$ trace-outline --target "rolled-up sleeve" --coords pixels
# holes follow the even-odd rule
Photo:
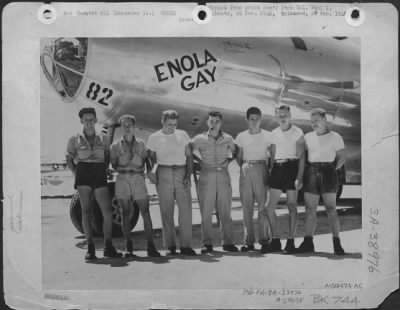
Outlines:
[[[75,159],[76,155],[76,146],[75,148],[76,142],[76,137],[72,136],[68,141],[66,151],[66,156],[71,157],[69,158]]]

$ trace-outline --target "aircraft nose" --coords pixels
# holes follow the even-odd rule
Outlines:
[[[57,39],[53,39],[46,43],[41,55],[41,63],[42,69],[48,80],[61,96],[66,99],[73,98],[76,94],[82,80],[86,65],[88,38],[59,38]]]

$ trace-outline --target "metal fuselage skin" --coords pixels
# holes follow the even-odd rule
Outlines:
[[[310,110],[318,106],[327,110],[330,129],[339,133],[344,139],[347,152],[346,173],[347,183],[361,183],[361,135],[360,112],[360,42],[358,38],[259,38],[86,38],[85,63],[74,91],[69,94],[62,90],[69,81],[67,72],[60,77],[61,67],[55,56],[57,48],[48,47],[42,55],[46,54],[53,66],[51,74],[44,72],[58,92],[63,94],[63,99],[76,109],[91,106],[96,108],[99,121],[108,126],[115,124],[122,114],[136,115],[137,127],[151,131],[161,128],[161,112],[168,109],[175,109],[180,114],[178,127],[188,132],[192,136],[207,129],[206,122],[210,110],[219,110],[223,116],[223,130],[234,137],[247,128],[245,111],[252,106],[260,108],[263,114],[261,128],[271,131],[279,125],[274,117],[276,107],[283,103],[291,106],[292,122],[306,133],[312,130],[310,124]]]

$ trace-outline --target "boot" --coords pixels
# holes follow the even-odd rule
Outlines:
[[[96,255],[95,254],[95,247],[94,243],[88,243],[88,248],[87,252],[85,256],[85,260],[93,260],[97,259]]]
[[[344,250],[341,245],[340,240],[340,238],[338,237],[333,237],[333,241],[334,253],[337,255],[343,255],[345,254]]]
[[[295,253],[296,250],[294,242],[294,239],[290,238],[291,239],[287,239],[286,245],[283,252],[286,254],[290,254]]]
[[[147,250],[147,255],[150,257],[160,257],[161,255],[157,250],[154,245],[153,241],[149,241],[148,243]]]
[[[306,236],[305,235],[304,240],[299,247],[298,249],[297,247],[296,253],[303,253],[314,252],[313,236]]]
[[[280,252],[281,250],[281,245],[280,238],[272,238],[272,240],[270,244],[266,245],[262,245],[261,249],[261,253],[267,253]]]

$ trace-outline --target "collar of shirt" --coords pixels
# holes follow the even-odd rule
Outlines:
[[[206,135],[208,139],[212,139],[216,142],[220,141],[218,140],[223,140],[225,136],[223,131],[220,130],[218,135],[217,137],[213,137],[210,132],[210,130],[209,130],[204,134]]]
[[[93,145],[97,144],[102,142],[100,135],[95,132],[94,136],[95,136],[93,143]],[[87,140],[85,135],[83,131],[80,133],[79,134],[79,138],[84,140],[89,146],[90,144],[88,140]]]
[[[119,143],[122,149],[122,150],[127,151],[125,150],[131,151],[133,151],[134,148],[137,143],[136,137],[134,136],[132,141],[131,144],[131,149],[129,150],[130,142],[127,141],[124,136],[122,136]]]

